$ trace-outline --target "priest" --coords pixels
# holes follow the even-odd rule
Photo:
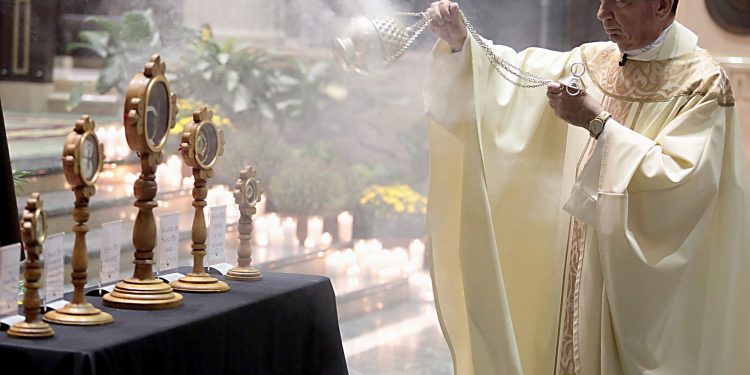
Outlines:
[[[565,53],[533,48],[520,52],[468,34],[457,4],[444,0],[431,4],[432,29],[440,38],[433,50],[424,93],[429,126],[431,158],[428,224],[432,238],[432,270],[440,321],[459,375],[633,375],[750,374],[750,330],[745,322],[750,315],[750,220],[750,199],[745,161],[731,88],[722,67],[698,44],[698,36],[674,20],[678,0],[601,0],[597,16],[612,41],[585,44]],[[495,55],[526,72],[552,80],[546,88],[527,88],[511,74],[499,75],[481,46],[489,46]],[[560,82],[582,66],[585,91],[579,94]]]

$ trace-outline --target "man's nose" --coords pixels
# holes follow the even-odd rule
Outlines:
[[[602,22],[608,19],[612,19],[612,13],[608,6],[606,1],[600,1],[600,5],[597,12],[597,18]]]

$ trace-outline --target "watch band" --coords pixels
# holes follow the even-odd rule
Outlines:
[[[597,115],[589,124],[588,130],[589,130],[591,137],[597,139],[603,130],[605,125],[606,121],[613,116],[607,111],[603,111]]]

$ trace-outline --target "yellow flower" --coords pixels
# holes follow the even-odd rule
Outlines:
[[[188,117],[187,117],[179,119],[176,123],[175,127],[171,129],[170,133],[173,134],[181,134],[186,126],[191,123],[192,123],[192,118]]]
[[[219,127],[224,126],[233,126],[230,118],[219,116],[220,108],[217,106],[211,106],[199,100],[194,100],[181,98],[177,100],[178,114],[175,126],[171,131],[171,134],[181,134],[186,126],[193,122],[193,112],[200,107],[205,106],[214,113],[212,120],[215,125]]]
[[[329,84],[319,89],[319,90],[327,95],[332,99],[338,101],[344,101],[348,96],[348,91],[346,87],[342,85],[336,84]]]
[[[420,214],[424,214],[426,211],[427,198],[412,189],[409,185],[403,184],[397,184],[393,185],[373,185],[365,189],[361,195],[359,200],[360,204],[364,206],[371,205],[375,207],[383,207],[385,214],[405,214],[409,215]]]
[[[209,40],[213,37],[212,31],[210,25],[206,24],[205,24],[201,26],[200,31],[201,41],[205,42]]]

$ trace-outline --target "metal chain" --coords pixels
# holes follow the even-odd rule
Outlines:
[[[530,73],[510,63],[497,55],[478,33],[466,17],[463,12],[460,13],[467,29],[483,51],[490,61],[494,68],[502,78],[514,85],[523,88],[533,88],[545,86],[553,81],[531,73]],[[427,12],[398,12],[397,15],[408,16],[421,17],[424,24],[408,39],[407,43],[392,56],[386,59],[388,64],[402,55],[414,41],[432,21],[432,19]],[[516,77],[517,80],[509,78],[506,73]],[[525,81],[528,83],[522,83],[518,81]]]
[[[407,33],[411,32],[416,26],[422,23],[412,34],[406,41],[395,53],[390,56],[386,57],[386,65],[391,63],[402,56],[411,45],[421,34],[424,30],[433,20],[428,16],[426,12],[422,13],[399,13],[402,15],[411,16],[422,17],[422,19],[409,28],[407,28]]]

